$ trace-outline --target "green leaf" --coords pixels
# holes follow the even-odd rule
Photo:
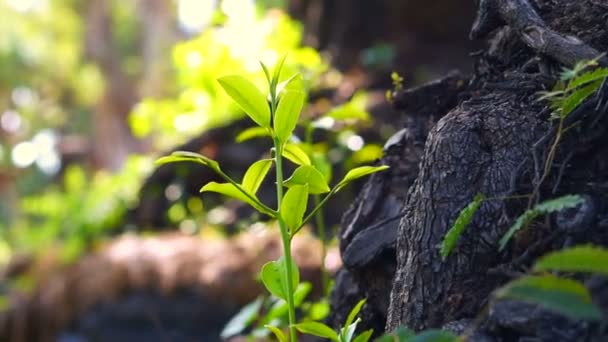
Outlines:
[[[289,79],[278,84],[276,92],[279,97],[284,91],[297,91],[301,92],[306,93],[302,76],[300,73],[293,74]]]
[[[285,143],[291,137],[292,133],[296,126],[305,100],[305,93],[301,91],[293,91],[289,90],[282,93],[274,118],[274,125],[275,133],[281,143]]]
[[[357,92],[350,101],[342,105],[335,107],[329,111],[325,116],[330,117],[336,120],[355,120],[368,121],[370,118],[370,116],[366,109],[367,104],[368,100],[368,96],[363,92]]]
[[[361,319],[357,319],[356,321],[351,324],[340,329],[339,338],[340,342],[352,342],[353,337],[357,326]]]
[[[573,89],[585,84],[599,80],[602,80],[608,77],[608,68],[598,68],[592,71],[584,73],[578,77],[569,82],[568,86],[568,90]]]
[[[366,303],[366,299],[362,299],[356,304],[350,312],[344,324],[344,326],[348,326],[352,324],[362,308],[365,304]]]
[[[288,312],[288,305],[286,301],[282,299],[278,299],[272,306],[268,312],[263,319],[264,322],[269,322],[275,319],[285,316]],[[312,289],[312,285],[308,282],[300,283],[294,293],[294,307],[298,308]]]
[[[544,275],[542,276],[529,276],[523,277],[509,283],[497,291],[497,298],[509,298],[543,306],[547,309],[570,317],[575,319],[592,320],[601,320],[601,311],[592,303],[590,295],[585,287],[579,282],[572,280],[558,277],[551,275]]]
[[[267,67],[264,63],[260,61],[260,64],[262,68],[265,75],[267,81],[269,85],[271,84],[272,80],[270,76],[270,73]]]
[[[596,273],[608,276],[608,250],[604,248],[589,245],[587,246],[579,246],[560,251],[555,252],[548,254],[537,260],[534,266],[534,270],[539,271],[550,270],[566,272],[575,272]]]
[[[330,182],[332,178],[333,171],[332,166],[327,157],[326,154],[320,153],[315,151],[312,155],[312,164],[325,178],[326,182]]]
[[[442,243],[440,251],[440,254],[443,260],[447,258],[457,243],[460,237],[466,228],[470,223],[475,213],[476,213],[485,197],[480,193],[475,196],[473,201],[468,204],[465,208],[461,210],[453,225],[446,234]]]
[[[524,212],[524,213],[517,218],[515,222],[500,240],[499,243],[499,250],[502,251],[514,235],[517,232],[534,219],[539,216],[545,214],[562,210],[568,208],[574,208],[583,202],[582,197],[575,195],[567,195],[554,199],[545,201],[537,205],[533,208]]]
[[[311,194],[318,194],[325,193],[331,191],[325,180],[325,177],[317,170],[313,166],[309,165],[302,165],[295,170],[291,177],[284,182],[284,185],[290,188],[297,185],[304,185],[308,184],[308,192]]]
[[[284,146],[282,155],[289,160],[298,165],[311,165],[311,162],[307,154],[298,146],[295,144],[289,143]]]
[[[338,183],[336,187],[336,192],[353,181],[359,178],[381,171],[385,170],[389,168],[386,164],[381,166],[362,166],[349,170],[342,180]]]
[[[291,232],[295,231],[301,224],[307,207],[308,199],[308,184],[303,185],[294,185],[287,191],[281,203],[280,214],[283,219],[289,228]]]
[[[254,138],[263,137],[267,137],[271,136],[267,128],[256,126],[256,127],[252,127],[244,130],[238,134],[236,138],[235,137],[236,142],[240,143]]]
[[[219,78],[218,81],[227,93],[251,119],[259,125],[266,128],[270,128],[270,110],[265,97],[258,89],[255,85],[245,78],[237,75],[230,75]]]
[[[278,85],[278,79],[279,81],[281,71],[287,56],[287,54],[284,54],[283,56],[276,65],[274,71],[272,81],[272,85],[276,87],[277,83]]]
[[[260,186],[265,178],[273,163],[273,159],[264,159],[255,162],[249,167],[244,176],[242,184],[243,189],[252,194],[256,194]]]
[[[254,194],[249,193],[248,192],[249,196],[242,192],[236,185],[229,183],[223,183],[212,182],[208,183],[200,189],[200,192],[214,192],[222,194],[230,197],[235,198],[247,203],[259,211],[268,215],[274,217],[274,213],[270,212],[265,208],[259,205],[257,198]]]
[[[227,339],[231,337],[239,334],[242,332],[257,318],[263,302],[263,297],[258,297],[257,299],[250,303],[244,306],[224,327],[220,335],[223,339]]]
[[[315,322],[311,321],[312,322],[306,322],[300,323],[295,325],[296,329],[301,332],[304,333],[320,337],[329,339],[333,341],[338,341],[338,336],[336,332],[330,327],[324,324],[319,322]]]
[[[288,340],[283,331],[276,327],[271,325],[265,325],[266,328],[273,332],[273,333],[279,341],[280,342],[288,342]]]
[[[373,329],[369,329],[369,330],[363,332],[356,337],[353,341],[354,342],[368,342],[370,339],[374,331]]]
[[[261,279],[268,291],[273,295],[283,300],[287,300],[287,281],[285,277],[286,271],[286,265],[285,258],[281,256],[278,260],[269,262],[264,265],[261,272]],[[297,265],[292,261],[292,288],[297,288],[299,281],[299,273]]]
[[[192,152],[186,151],[176,151],[169,156],[165,156],[160,158],[155,161],[155,163],[161,165],[170,163],[181,162],[192,162],[204,165],[211,168],[216,171],[220,170],[219,164],[215,161],[200,154]]]
[[[596,81],[590,84],[580,88],[568,95],[563,101],[561,106],[561,110],[560,117],[565,118],[575,109],[586,99],[594,93],[595,93],[600,86],[602,82],[600,79],[600,81]]]

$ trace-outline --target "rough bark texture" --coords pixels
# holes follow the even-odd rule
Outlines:
[[[452,88],[453,103],[437,107],[437,99],[420,89],[405,91],[424,104],[410,107],[422,111],[434,108],[435,112],[427,122],[436,123],[426,136],[423,131],[415,140],[420,147],[413,151],[407,134],[398,139],[401,143],[388,148],[382,162],[391,166],[390,171],[373,176],[344,218],[340,238],[345,267],[352,274],[361,295],[369,298],[368,311],[380,313],[366,324],[376,327],[386,317],[386,330],[404,326],[417,330],[443,327],[459,332],[474,324],[478,331],[473,340],[517,340],[521,338],[568,341],[573,336],[601,339],[605,331],[566,320],[520,303],[493,305],[483,324],[472,321],[490,300],[491,292],[539,255],[575,242],[606,244],[606,199],[602,190],[606,185],[606,119],[606,86],[573,113],[567,125],[574,125],[559,146],[558,153],[547,178],[540,171],[556,132],[548,119],[550,110],[545,102],[538,101],[538,92],[551,89],[563,67],[572,67],[578,60],[598,57],[608,47],[607,6],[604,2],[589,0],[573,1],[481,0],[471,36],[488,38],[488,47],[475,55],[475,71],[467,85]],[[506,196],[531,194],[536,187],[539,193],[531,201],[544,200],[571,193],[584,195],[585,204],[569,213],[561,213],[517,235],[504,253],[497,250],[498,240],[528,204],[528,200],[504,200]],[[443,262],[438,247],[459,213],[479,191],[492,199],[484,202],[459,242],[456,250]],[[417,120],[416,111],[405,111],[409,123]],[[398,99],[395,104],[402,107],[409,103]],[[605,292],[605,284],[597,287]],[[598,61],[606,65],[605,57]],[[397,225],[396,216],[402,216]]]

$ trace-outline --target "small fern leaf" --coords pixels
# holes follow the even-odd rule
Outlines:
[[[569,82],[568,86],[568,90],[571,90],[588,83],[604,79],[608,77],[608,68],[598,68],[592,71],[584,73],[578,77],[574,78],[573,80]]]
[[[554,199],[545,201],[537,205],[533,208],[524,212],[524,213],[517,218],[515,222],[503,236],[499,242],[499,251],[503,250],[514,235],[526,225],[537,217],[541,215],[559,211],[568,208],[574,208],[583,202],[582,196],[574,195],[567,195]]]
[[[447,258],[455,246],[466,228],[470,223],[475,213],[479,208],[482,202],[485,198],[483,194],[479,193],[475,197],[464,209],[462,209],[451,228],[447,232],[441,245],[440,254],[443,260]]]

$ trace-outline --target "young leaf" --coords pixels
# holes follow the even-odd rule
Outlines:
[[[276,86],[278,83],[278,79],[279,81],[281,71],[287,56],[287,54],[284,54],[283,56],[276,65],[274,71],[272,79],[272,83],[271,83],[275,88],[276,90]]]
[[[308,184],[303,185],[294,185],[287,191],[282,201],[280,211],[281,216],[292,232],[299,227],[302,222],[306,209],[308,201]]]
[[[295,170],[291,177],[284,182],[284,185],[288,187],[292,187],[296,185],[303,185],[308,184],[308,190],[310,194],[318,194],[325,193],[331,191],[325,180],[324,176],[317,170],[313,166],[307,165],[302,165]]]
[[[542,202],[531,209],[526,211],[516,219],[516,221],[499,241],[499,250],[502,251],[513,236],[517,232],[534,219],[540,215],[558,211],[569,208],[574,208],[583,202],[582,196],[574,195],[567,195],[558,198]]]
[[[589,245],[587,246],[579,246],[560,251],[555,252],[548,254],[537,260],[534,266],[534,270],[540,271],[549,270],[568,272],[574,272],[597,273],[608,276],[608,250],[604,248]]]
[[[260,62],[260,64],[262,68],[265,75],[267,81],[269,85],[271,84],[272,80],[270,76],[270,73],[266,65],[262,62]]]
[[[259,201],[255,195],[255,194],[248,193],[248,195],[245,194],[237,188],[234,184],[228,183],[221,183],[212,182],[208,183],[200,189],[200,192],[214,192],[222,194],[230,197],[235,198],[247,203],[259,211],[268,215],[274,217],[274,214],[267,209],[260,205]]]
[[[280,342],[288,342],[288,340],[283,331],[276,327],[271,325],[264,325],[266,328],[273,332],[273,333],[279,341]]]
[[[369,329],[369,330],[363,332],[356,337],[353,341],[354,342],[368,342],[370,339],[374,331],[373,329]]]
[[[293,91],[289,90],[282,93],[274,118],[274,130],[281,143],[285,143],[291,137],[292,133],[296,126],[305,100],[305,93],[300,91]]]
[[[273,305],[263,319],[264,322],[270,322],[275,319],[279,318],[287,314],[288,310],[288,306],[286,300],[278,299]],[[310,292],[312,290],[312,286],[310,282],[304,282],[299,284],[297,288],[294,292],[294,305],[296,308],[300,306],[306,297]]]
[[[314,322],[306,322],[300,323],[295,325],[296,329],[301,332],[304,333],[320,337],[329,339],[333,341],[339,341],[337,333],[330,327],[322,323],[318,322]]]
[[[269,137],[270,135],[269,130],[263,127],[255,126],[257,127],[253,127],[246,129],[239,133],[235,139],[236,142],[240,143],[254,138],[263,137]]]
[[[353,337],[357,326],[361,319],[357,319],[356,321],[351,324],[340,329],[339,338],[341,342],[352,342]]]
[[[286,80],[282,82],[277,85],[276,92],[277,96],[281,96],[283,92],[288,90],[293,91],[305,92],[304,82],[301,74],[297,73]]]
[[[586,99],[590,96],[595,93],[600,86],[603,81],[599,80],[578,89],[567,96],[563,101],[561,106],[561,110],[560,117],[566,117],[575,109]]]
[[[353,181],[359,178],[381,171],[385,170],[389,168],[386,164],[381,166],[363,166],[352,169],[347,173],[344,177],[336,186],[336,192],[342,188]]]
[[[365,304],[366,303],[366,299],[362,299],[356,304],[350,312],[344,324],[344,326],[349,326],[352,324],[362,308]]]
[[[298,165],[311,165],[311,162],[307,154],[298,146],[291,143],[289,143],[284,146],[282,155],[289,160]]]
[[[608,68],[598,68],[590,72],[587,72],[574,79],[568,83],[568,90],[574,89],[582,85],[599,80],[604,80],[602,79],[608,78]]]
[[[257,161],[250,166],[246,172],[243,179],[242,186],[246,191],[252,194],[256,194],[259,188],[271,167],[273,163],[273,159],[263,159],[258,161]]]
[[[251,119],[259,125],[266,128],[270,128],[270,109],[264,95],[260,92],[256,86],[244,77],[236,75],[230,75],[219,78],[218,81],[227,93]]]
[[[250,303],[244,306],[225,326],[222,331],[220,335],[224,340],[241,333],[258,317],[258,315],[263,302],[263,297],[258,297],[257,299]]]
[[[470,223],[474,215],[479,208],[484,198],[483,194],[480,193],[475,196],[474,200],[467,205],[464,209],[462,209],[459,215],[456,219],[453,225],[446,234],[442,243],[440,251],[440,254],[443,260],[447,258],[457,243],[460,237],[466,228]]]
[[[287,300],[287,281],[284,275],[286,266],[285,258],[281,256],[278,260],[269,262],[264,265],[261,272],[261,279],[268,291],[273,295],[284,300]],[[299,281],[299,273],[297,265],[292,261],[292,288],[297,288]]]
[[[511,298],[534,304],[538,304],[548,309],[575,319],[592,320],[601,320],[601,312],[591,301],[591,297],[586,288],[580,283],[573,280],[561,278],[551,275],[545,275],[543,276],[529,276],[523,277],[509,283],[497,292],[497,298]]]
[[[315,151],[312,155],[312,165],[324,176],[327,183],[331,181],[333,172],[331,163],[329,161],[326,155]]]
[[[162,157],[155,161],[156,164],[161,165],[169,163],[180,162],[192,162],[204,165],[216,171],[220,170],[219,164],[215,161],[200,154],[192,152],[186,151],[175,151],[171,155]]]

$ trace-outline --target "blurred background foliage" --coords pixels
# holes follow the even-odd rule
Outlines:
[[[261,86],[265,84],[259,61],[272,68],[286,52],[288,56],[283,76],[301,72],[311,93],[299,137],[318,163],[351,165],[371,162],[382,154],[381,143],[401,124],[389,109],[383,93],[392,86],[389,76],[397,62],[410,76],[404,81],[412,85],[455,66],[462,67],[469,48],[465,42],[471,6],[457,6],[446,0],[427,11],[415,4],[388,1],[308,0],[0,0],[0,264],[4,264],[16,253],[43,252],[54,245],[68,261],[97,244],[99,237],[137,229],[124,217],[143,200],[140,189],[153,172],[156,157],[200,137],[210,129],[236,123],[244,116],[218,87],[216,78],[228,74],[242,74]],[[170,202],[160,214],[172,225],[190,233],[213,220],[200,219],[213,208],[204,207],[199,194],[189,195],[169,182],[160,192]],[[437,26],[427,19],[458,11],[466,14]],[[380,107],[373,120],[367,110],[375,105]],[[328,141],[327,145],[313,139],[313,133]],[[222,144],[234,143],[233,136],[225,136]]]
[[[57,246],[65,260],[72,260],[108,232],[128,230],[123,216],[138,202],[137,193],[142,183],[152,170],[154,157],[199,135],[207,129],[224,125],[244,116],[219,88],[216,79],[227,74],[245,75],[261,87],[265,83],[259,61],[272,68],[284,53],[289,54],[284,74],[302,73],[310,89],[335,88],[342,78],[341,74],[328,66],[327,59],[316,49],[302,45],[304,27],[285,13],[285,1],[209,0],[86,1],[82,0],[0,0],[0,201],[0,264],[5,264],[14,253],[42,252]],[[350,102],[329,112],[329,118],[343,120],[354,117],[370,119],[365,111],[366,97],[362,92]],[[349,131],[338,138],[345,145],[355,145],[354,150],[360,150],[362,144]],[[168,214],[176,224],[185,219],[184,208],[173,206]],[[377,145],[368,158],[357,157],[361,163],[380,154]],[[200,212],[202,203],[191,201],[189,206]],[[316,122],[320,128],[328,125],[327,119]]]

